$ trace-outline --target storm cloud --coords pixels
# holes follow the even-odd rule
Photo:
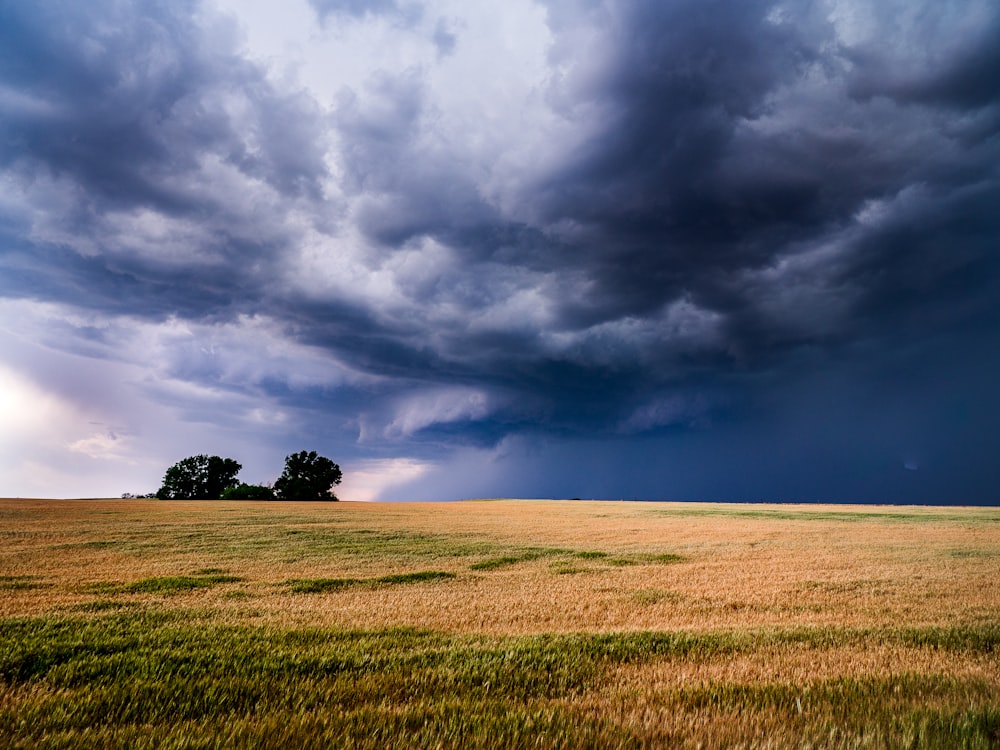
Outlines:
[[[372,484],[357,495],[398,499],[506,495],[996,503],[1000,361],[1000,12],[992,2],[776,2],[752,0],[524,0],[481,8],[453,2],[301,1],[278,15],[255,3],[52,2],[0,4],[0,371],[21,403],[51,404],[53,427],[23,441],[24,420],[9,420],[5,493],[100,494],[115,490],[94,480],[92,492],[39,484],[37,468],[72,453],[79,477],[118,475],[153,487],[165,466],[185,455],[210,451],[275,463],[251,481],[277,474],[285,451],[320,448]]]

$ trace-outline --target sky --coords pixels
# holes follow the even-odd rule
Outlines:
[[[240,460],[247,483],[273,482],[290,452],[316,450],[342,465],[344,499],[402,501],[494,497],[614,498],[660,500],[995,504],[1000,502],[1000,9],[995,0],[511,0],[469,3],[462,0],[0,0],[0,496],[92,497],[156,491],[167,467],[190,454],[216,454]]]

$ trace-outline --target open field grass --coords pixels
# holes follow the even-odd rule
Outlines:
[[[23,747],[830,747],[1000,747],[1000,509],[503,501],[395,505],[217,502],[0,500],[0,746]]]

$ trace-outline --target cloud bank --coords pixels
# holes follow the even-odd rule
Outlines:
[[[1000,275],[1000,12],[992,2],[763,2],[756,0],[521,0],[485,7],[455,2],[303,0],[277,12],[264,3],[47,2],[0,6],[0,370],[19,404],[34,404],[48,432],[35,443],[24,418],[6,420],[8,493],[108,494],[110,479],[155,484],[167,464],[196,452],[238,453],[267,479],[293,449],[321,449],[364,476],[365,496],[393,499],[502,495],[951,502],[996,502]],[[88,492],[42,481],[39,466],[71,466]],[[383,483],[371,478],[379,467],[395,467]]]

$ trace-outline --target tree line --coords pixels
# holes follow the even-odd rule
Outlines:
[[[286,456],[284,471],[272,485],[253,485],[239,482],[237,476],[242,468],[241,464],[233,459],[201,454],[183,459],[166,470],[162,485],[154,497],[161,499],[228,499],[251,500],[338,500],[332,489],[342,481],[342,473],[338,464],[314,451],[302,451]]]

